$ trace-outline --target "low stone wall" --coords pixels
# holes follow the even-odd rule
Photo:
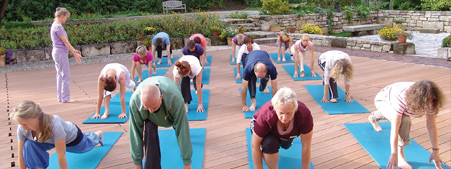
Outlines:
[[[410,30],[418,31],[422,28],[431,29],[440,29],[440,31],[451,33],[451,11],[413,11],[391,10],[383,10],[378,12],[377,19],[378,17],[378,23],[384,23],[390,27],[396,20],[402,22],[401,26],[403,29]]]
[[[438,58],[447,59],[449,61],[451,61],[451,48],[449,47],[442,47],[444,48],[440,48],[437,50]]]

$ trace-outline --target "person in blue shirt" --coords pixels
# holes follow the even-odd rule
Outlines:
[[[272,63],[270,59],[269,54],[265,51],[260,50],[251,51],[242,61],[244,66],[242,76],[243,79],[241,91],[242,109],[244,111],[255,111],[256,105],[256,101],[255,97],[256,93],[256,81],[258,77],[260,80],[260,84],[259,91],[265,91],[265,93],[269,93],[269,91],[266,87],[270,77],[271,78],[272,92],[272,96],[278,91],[277,84],[277,72],[276,68]],[[246,99],[246,92],[249,87],[249,92],[251,99],[251,107],[247,106]]]
[[[159,58],[159,62],[156,64],[161,64],[162,50],[163,50],[162,46],[166,46],[168,61],[168,65],[170,65],[172,64],[171,59],[172,49],[170,45],[170,41],[169,36],[167,33],[163,32],[159,32],[153,37],[152,42],[151,48],[152,56],[156,56]],[[155,51],[157,51],[157,55],[155,55]],[[156,59],[155,57],[154,60]]]

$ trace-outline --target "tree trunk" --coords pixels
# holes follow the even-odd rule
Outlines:
[[[390,0],[389,9],[392,10],[393,10],[393,0]]]
[[[4,14],[6,10],[7,5],[9,0],[3,0],[1,5],[0,12],[0,24],[3,19],[4,15]]]

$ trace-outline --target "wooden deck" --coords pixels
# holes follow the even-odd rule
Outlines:
[[[0,124],[0,168],[11,168],[11,162],[17,162],[17,155],[13,159],[11,154],[17,154],[16,129],[16,124],[8,119],[8,115],[18,103],[24,100],[32,100],[41,104],[44,112],[59,115],[64,119],[76,123],[84,131],[95,131],[101,129],[105,131],[123,131],[124,133],[98,166],[98,168],[106,168],[117,169],[134,168],[130,154],[128,127],[128,121],[124,124],[83,124],[81,123],[95,111],[97,94],[97,78],[100,71],[106,63],[97,63],[71,66],[71,97],[79,102],[63,104],[56,101],[55,70],[52,68],[29,71],[5,73],[0,73],[0,105],[1,109]],[[211,67],[210,84],[203,87],[211,90],[209,104],[209,113],[206,121],[190,121],[190,128],[207,128],[203,168],[248,168],[245,128],[249,126],[249,119],[245,119],[241,110],[240,95],[237,88],[242,84],[236,84],[233,75],[233,67],[229,63],[230,49],[220,51],[209,51],[207,55],[213,55],[213,63]],[[352,97],[369,110],[375,110],[373,100],[378,91],[391,83],[403,81],[415,81],[426,79],[436,82],[446,94],[447,102],[437,118],[441,159],[451,167],[451,103],[451,69],[447,68],[432,66],[371,59],[366,57],[351,56],[355,69],[355,77],[351,84]],[[282,67],[282,64],[275,64],[279,72],[278,83],[279,87],[286,86],[296,90],[299,100],[305,103],[313,114],[315,124],[312,147],[312,163],[317,169],[330,168],[377,168],[379,167],[346,129],[342,123],[356,123],[367,122],[367,114],[357,114],[327,115],[313,99],[303,85],[321,84],[320,80],[310,81],[293,81]],[[431,152],[431,145],[425,124],[425,118],[413,119],[411,138]],[[262,46],[262,49],[272,53],[277,51],[275,47]],[[131,68],[130,60],[118,62]],[[315,64],[315,71],[322,75],[321,69]],[[315,52],[315,60],[322,53]],[[168,71],[165,76],[172,77],[172,73]],[[343,89],[343,84],[339,81],[339,86]],[[308,64],[310,59],[305,59]]]

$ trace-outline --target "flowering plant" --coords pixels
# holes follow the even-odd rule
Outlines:
[[[0,48],[0,55],[4,55],[8,54],[5,48],[1,47]]]
[[[151,35],[155,33],[156,33],[156,28],[152,27],[146,27],[146,29],[145,27],[143,31],[144,35]]]
[[[220,36],[220,38],[225,39],[227,37],[233,37],[238,33],[238,29],[235,27],[227,27],[229,28],[225,28],[222,32]]]
[[[385,40],[389,40],[394,41],[392,40],[397,40],[398,36],[396,32],[401,32],[402,30],[402,29],[396,26],[397,27],[385,27],[380,30],[379,31],[378,33],[381,38]]]
[[[317,25],[309,23],[302,25],[302,27],[301,28],[304,33],[315,34],[317,34],[322,35],[323,33],[322,29],[317,26]]]
[[[209,28],[211,29],[210,30],[213,32],[217,32],[221,29],[217,26],[213,26]]]

